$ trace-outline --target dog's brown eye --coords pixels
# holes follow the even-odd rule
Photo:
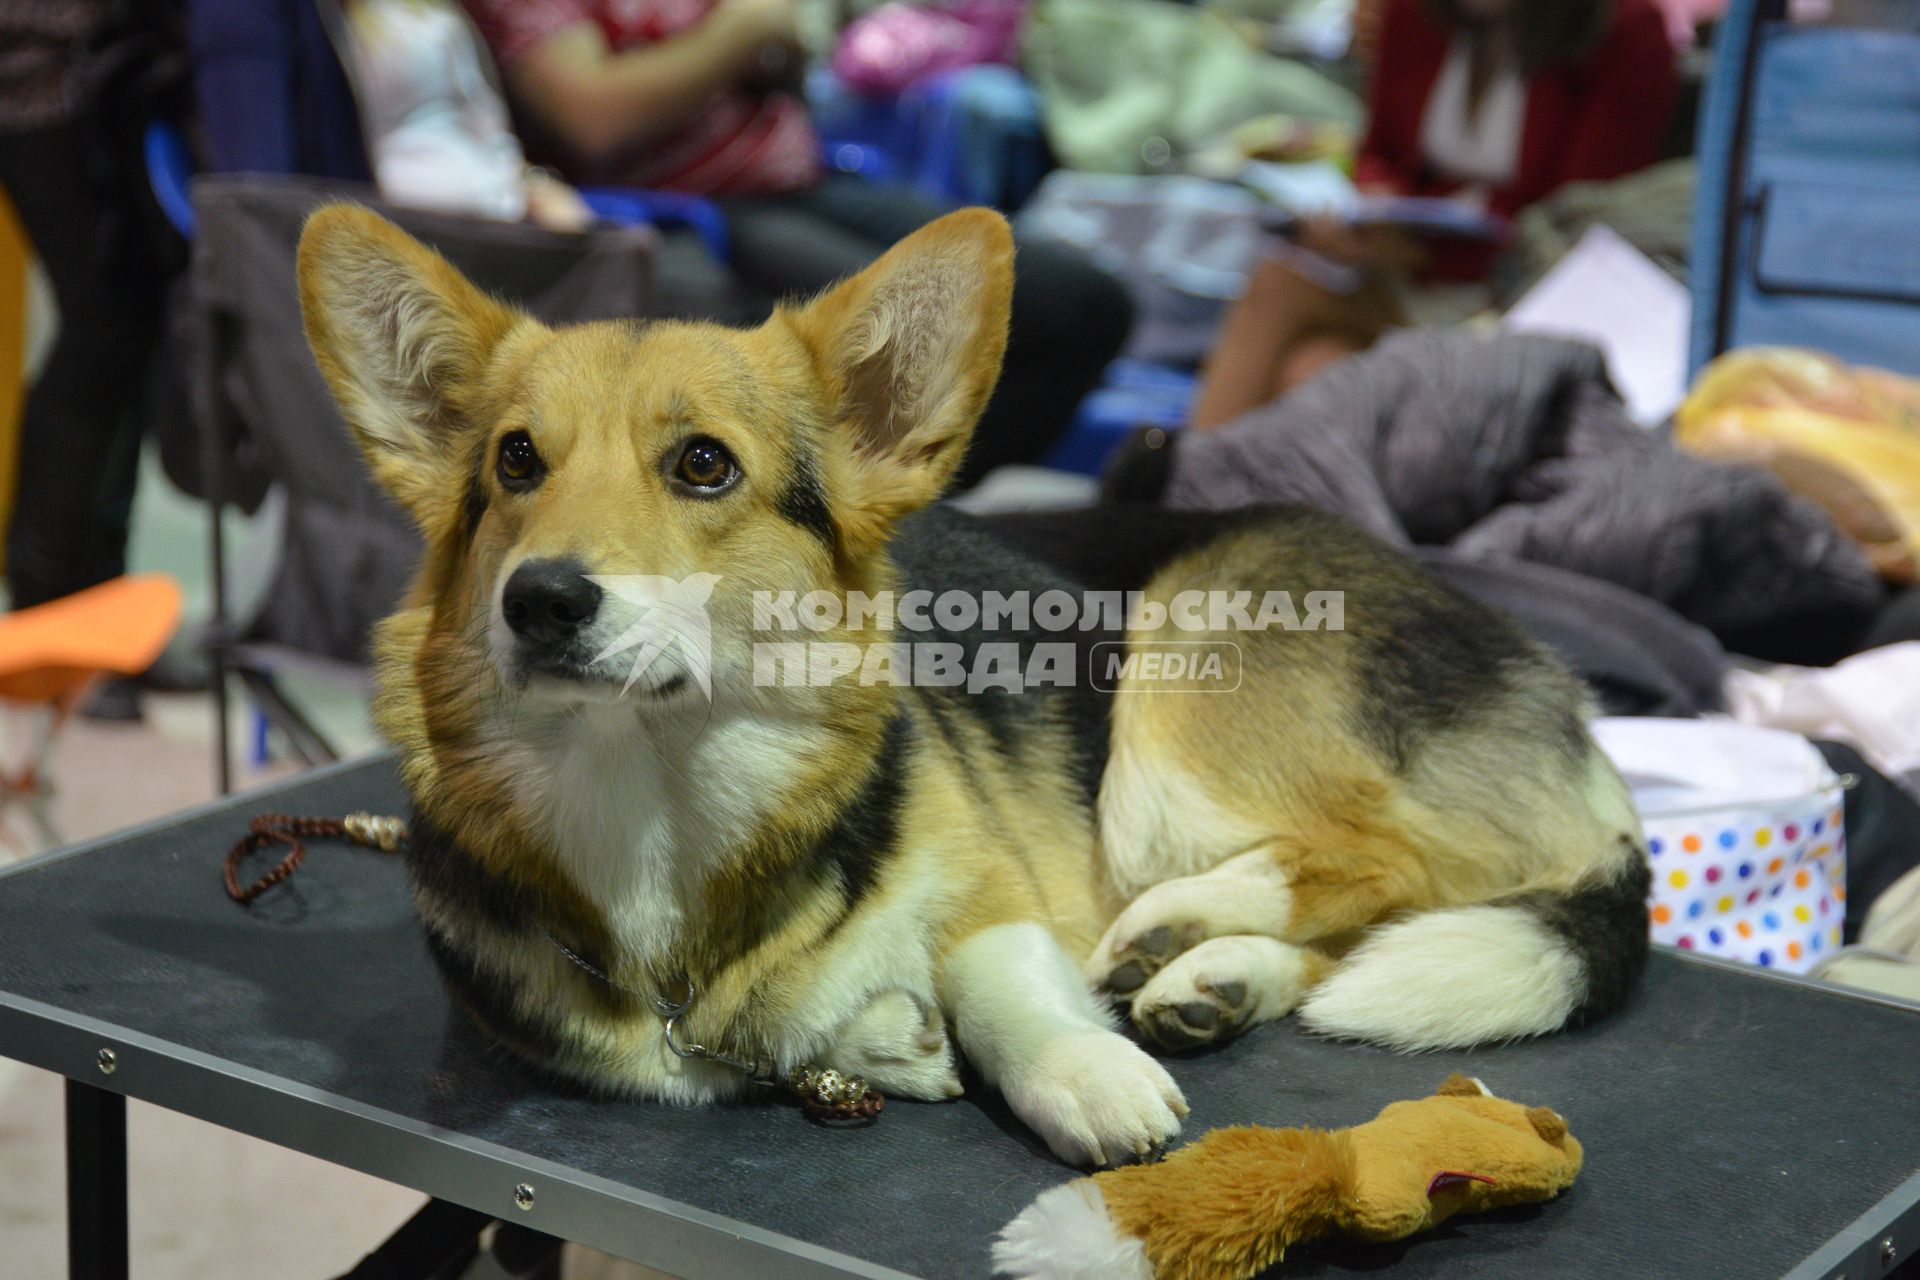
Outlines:
[[[498,463],[499,478],[507,488],[519,491],[529,488],[538,480],[543,470],[543,465],[528,434],[523,431],[515,431],[505,436],[500,443]]]
[[[715,440],[700,438],[688,442],[681,454],[675,470],[676,477],[686,484],[699,490],[716,491],[729,486],[739,476],[739,469],[728,451]]]

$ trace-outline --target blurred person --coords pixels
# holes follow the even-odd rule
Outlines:
[[[1508,217],[1571,182],[1616,179],[1653,162],[1676,90],[1673,49],[1662,10],[1651,0],[1380,0],[1367,129],[1356,164],[1355,182],[1364,193],[1447,197]],[[1245,294],[1223,321],[1193,409],[1194,426],[1215,427],[1271,400],[1333,360],[1369,347],[1387,327],[1413,319],[1463,319],[1489,301],[1485,287],[1464,287],[1484,276],[1492,257],[1486,246],[1433,240],[1392,225],[1355,226],[1314,217],[1254,269]]]
[[[376,162],[385,158],[384,180],[401,202],[426,198],[435,174],[456,179],[450,196],[478,215],[524,203],[535,220],[558,230],[579,221],[573,190],[547,174],[513,166],[508,148],[520,145],[497,133],[503,102],[486,48],[452,0],[436,0],[445,19],[422,10],[416,20],[445,37],[457,36],[456,15],[467,34],[441,47],[445,57],[465,65],[460,71],[422,57],[413,63],[438,89],[414,88],[404,67],[410,51],[372,37],[365,121],[346,67],[362,40],[339,0],[188,0],[188,32],[201,158],[209,172],[301,175],[371,183]],[[763,314],[764,302],[708,257],[692,233],[667,232],[661,241],[649,314],[747,324]],[[383,0],[358,0],[353,11],[379,13]],[[477,158],[476,174],[459,173],[462,161]]]
[[[372,176],[355,101],[320,7],[312,0],[188,0],[188,32],[201,147],[206,167],[214,173],[298,174],[368,182]]]
[[[546,170],[528,165],[479,37],[454,0],[343,0],[348,75],[357,93],[375,179],[384,198],[401,205],[517,221],[525,219],[554,231],[584,230],[595,218],[576,191]]]
[[[527,165],[483,44],[455,0],[192,0],[190,15],[195,73],[209,164],[215,171],[298,172],[352,179],[372,177],[385,199],[399,205],[515,221],[526,219],[554,230],[579,230],[594,219],[576,192],[550,174]]]
[[[676,190],[715,198],[727,216],[734,270],[768,299],[812,294],[866,266],[896,241],[943,212],[947,207],[910,189],[826,174],[807,108],[794,91],[801,60],[793,0],[466,0],[504,75],[531,151],[575,182]],[[996,465],[1040,459],[1125,340],[1133,311],[1123,286],[1072,249],[1023,241],[1017,269],[1010,340],[1001,383],[980,424],[958,483],[970,484]]]
[[[0,0],[0,182],[50,283],[57,310],[57,331],[47,358],[27,393],[20,423],[17,489],[6,539],[6,570],[13,609],[36,605],[112,579],[125,571],[127,532],[137,468],[139,431],[133,412],[159,328],[162,278],[125,183],[89,115],[87,50],[108,32],[113,7],[108,0]],[[97,694],[87,713],[115,719],[137,718],[140,708],[131,682],[118,682]]]

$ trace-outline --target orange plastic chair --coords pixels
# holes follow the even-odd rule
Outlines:
[[[127,575],[50,602],[0,615],[0,700],[27,707],[37,719],[30,746],[20,763],[0,765],[0,819],[17,802],[47,842],[61,843],[48,808],[53,790],[48,770],[56,738],[96,681],[110,675],[136,675],[153,665],[178,624],[183,600],[177,583],[162,574]]]

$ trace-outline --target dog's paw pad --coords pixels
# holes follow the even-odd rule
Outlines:
[[[1210,1003],[1195,1000],[1177,1006],[1176,1011],[1183,1022],[1195,1027],[1210,1029],[1218,1025],[1220,1018],[1220,1010]]]
[[[1131,1018],[1143,1035],[1163,1048],[1182,1049],[1232,1039],[1257,1020],[1282,1016],[1297,1003],[1306,971],[1299,950],[1270,939],[1230,937],[1211,939],[1180,955],[1141,989],[1132,1001]]]
[[[1132,935],[1121,933],[1128,918],[1123,915],[1096,950],[1088,966],[1090,978],[1102,988],[1123,995],[1136,991],[1179,955],[1205,939],[1206,932],[1203,926],[1195,922],[1176,924],[1159,923]]]
[[[1231,1038],[1244,1028],[1251,1011],[1245,1000],[1245,983],[1227,984],[1238,989],[1238,999],[1230,999],[1219,989],[1198,986],[1183,999],[1144,997],[1135,1001],[1132,1015],[1135,1025],[1151,1040],[1165,1049],[1182,1049]]]

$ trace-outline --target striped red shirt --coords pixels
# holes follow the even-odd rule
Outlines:
[[[788,191],[813,185],[820,177],[819,142],[804,105],[790,94],[729,89],[716,94],[705,110],[678,132],[652,140],[606,162],[585,166],[537,134],[526,139],[530,153],[555,160],[569,178],[582,183],[632,186],[707,194],[746,194]],[[704,22],[719,0],[464,0],[499,65],[510,74],[514,63],[561,30],[589,21],[598,26],[615,53],[671,39]]]

